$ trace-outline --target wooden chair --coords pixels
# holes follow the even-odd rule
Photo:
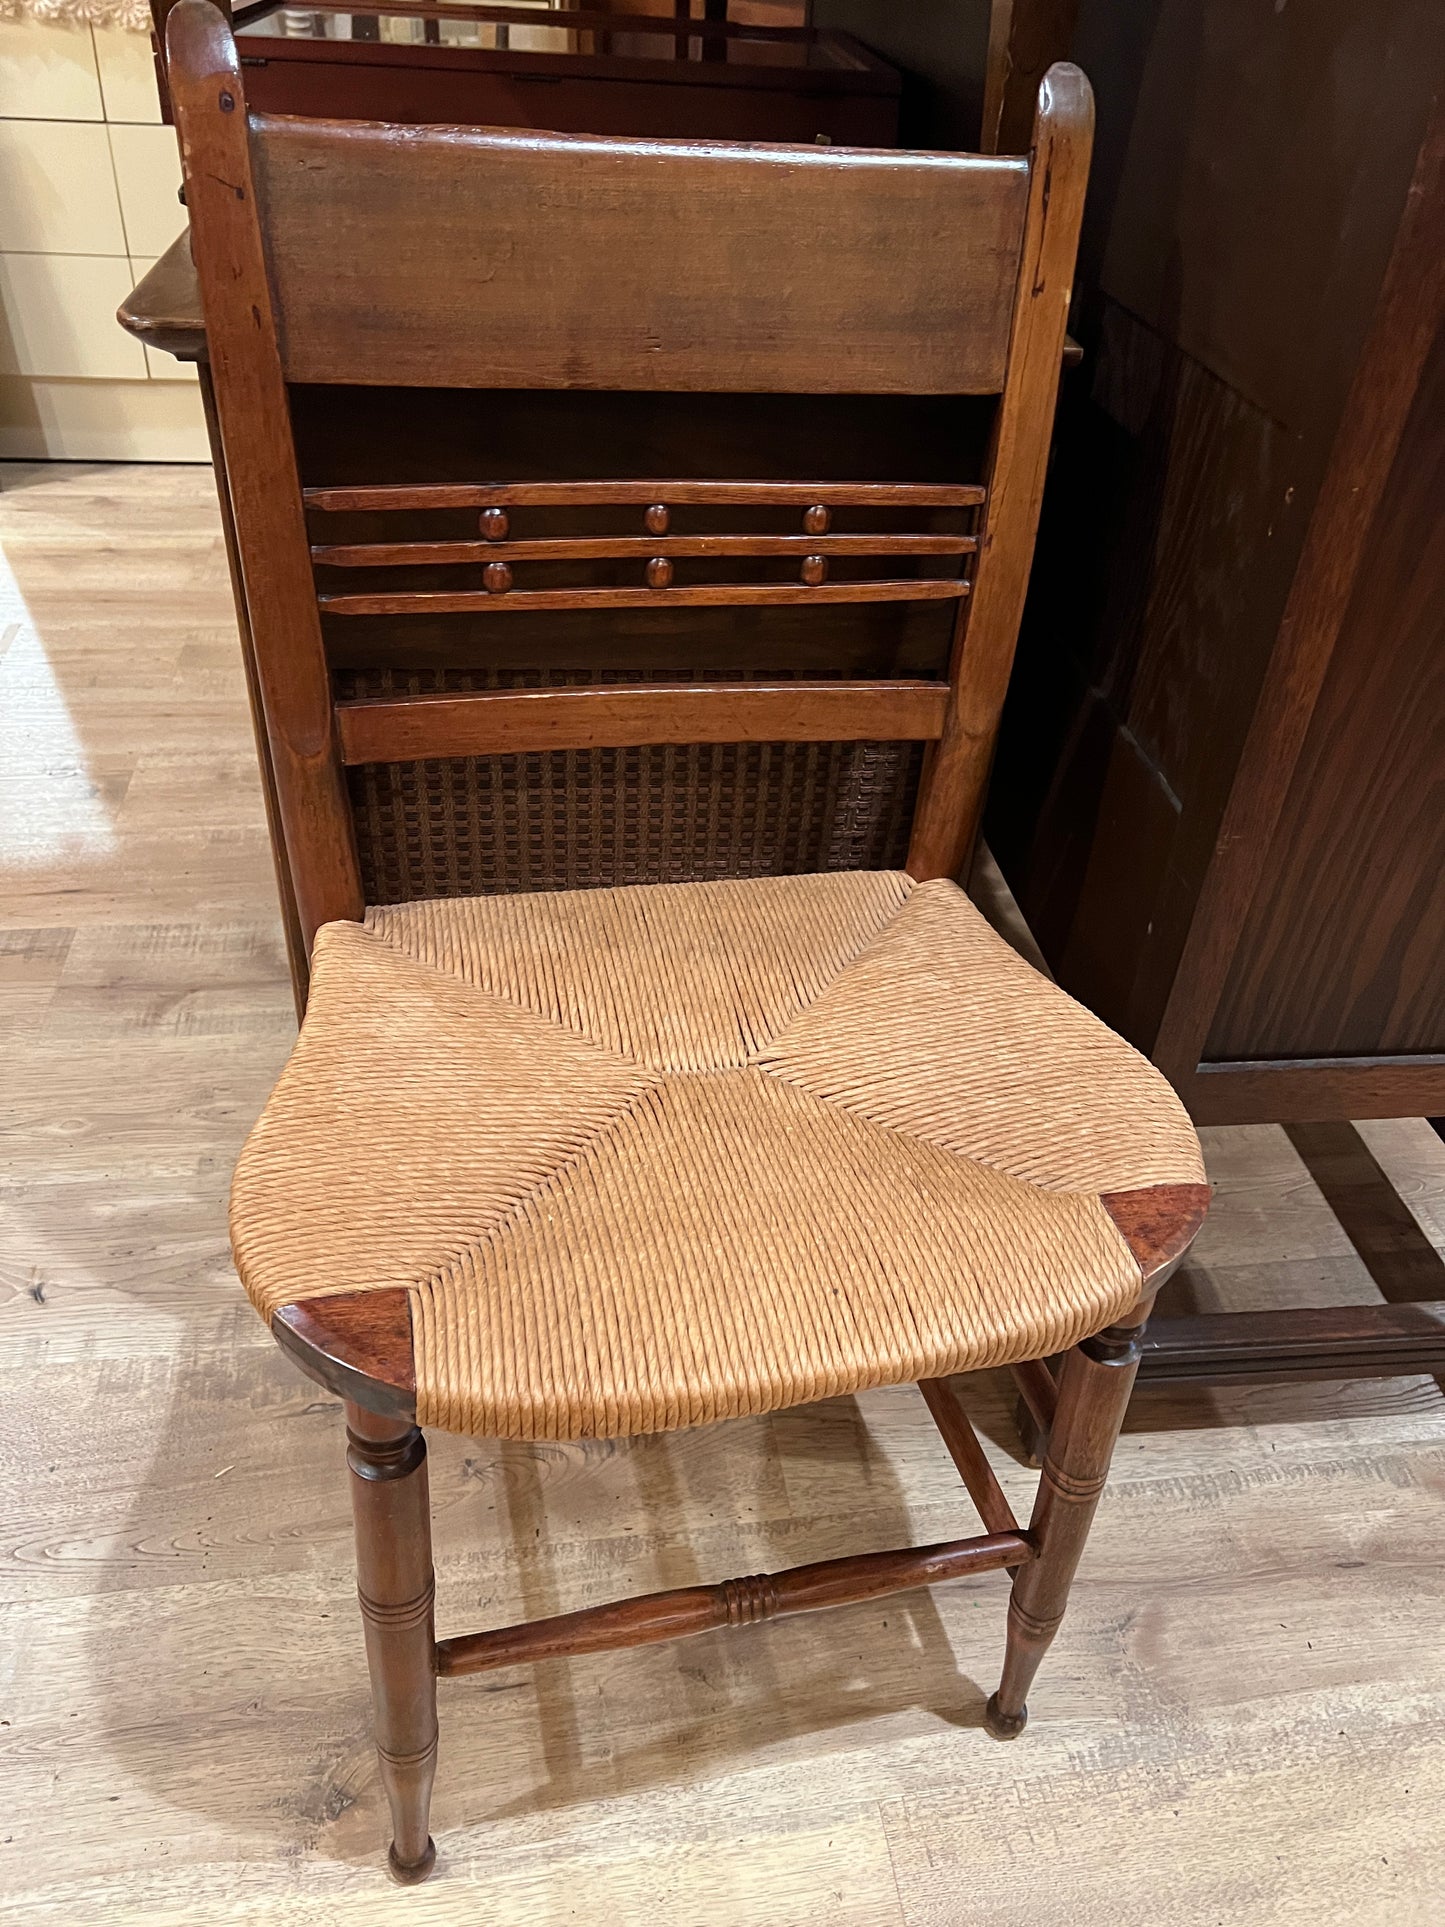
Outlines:
[[[237,551],[290,877],[313,965],[302,1038],[237,1167],[231,1224],[240,1277],[284,1349],[346,1402],[361,1602],[398,1879],[427,1875],[438,1677],[659,1640],[1006,1568],[1014,1573],[1006,1658],[986,1723],[1002,1739],[1023,1729],[1027,1688],[1060,1620],[1127,1401],[1151,1294],[1198,1227],[1207,1199],[1196,1138],[1164,1080],[998,940],[953,882],[971,849],[1035,534],[1088,156],[1091,95],[1072,67],[1046,77],[1031,160],[672,145],[248,117],[233,38],[207,0],[180,0],[169,18],[169,63]],[[984,1523],[984,1535],[642,1597],[530,1624],[436,1640],[423,1425],[510,1439],[626,1437],[917,1380]],[[1032,1522],[1020,1529],[946,1380],[987,1365],[1011,1365],[1048,1441]]]

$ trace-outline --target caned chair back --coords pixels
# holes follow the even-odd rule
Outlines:
[[[401,897],[849,867],[905,866],[918,878],[958,874],[973,840],[1027,583],[1055,400],[1091,131],[1090,91],[1075,68],[1055,67],[1043,84],[1033,155],[1021,159],[616,140],[248,116],[234,40],[209,0],[179,0],[167,20],[168,62],[226,471],[288,864],[304,932]]]

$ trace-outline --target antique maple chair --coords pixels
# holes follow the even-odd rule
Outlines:
[[[678,1637],[1006,1567],[1014,1573],[1004,1674],[985,1718],[1001,1739],[1023,1729],[1026,1691],[1060,1620],[1129,1394],[1151,1294],[1198,1227],[1207,1198],[1196,1139],[1171,1090],[1141,1057],[1019,959],[955,885],[971,847],[1032,555],[1092,127],[1088,84],[1067,65],[1046,77],[1030,159],[642,143],[248,117],[232,35],[207,0],[180,0],[169,18],[169,62],[223,454],[289,874],[313,963],[302,1037],[237,1166],[231,1229],[240,1277],[283,1348],[346,1403],[361,1603],[397,1878],[427,1875],[437,1677]],[[916,1380],[984,1522],[985,1535],[650,1595],[525,1625],[436,1640],[423,1425],[509,1440],[628,1438]],[[1032,1522],[1019,1529],[947,1378],[1009,1364],[1048,1439]]]

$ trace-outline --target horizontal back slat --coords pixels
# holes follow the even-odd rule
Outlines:
[[[306,508],[326,512],[442,510],[499,507],[669,506],[810,507],[963,508],[981,506],[987,491],[979,484],[919,484],[811,481],[727,481],[684,479],[637,480],[633,479],[458,484],[448,483],[314,487],[302,492]]]
[[[946,683],[899,682],[795,682],[778,685],[652,684],[342,701],[336,709],[343,760],[350,765],[430,758],[477,757],[509,752],[620,748],[639,745],[769,742],[931,740],[941,732],[948,691]]]
[[[840,582],[817,585],[776,583],[699,585],[653,589],[620,587],[508,591],[427,591],[388,593],[323,594],[317,599],[324,614],[339,616],[420,616],[450,614],[521,614],[525,612],[638,608],[737,606],[803,606],[833,603],[942,601],[962,599],[968,592],[968,584],[960,578]]]
[[[1029,175],[1023,160],[781,147],[726,147],[256,117],[252,152],[285,372],[292,382],[733,392],[992,393],[1002,388]]]
[[[314,565],[337,568],[475,564],[493,560],[544,561],[670,557],[690,559],[715,558],[826,556],[931,556],[960,557],[977,551],[976,537],[960,534],[731,535],[718,534],[698,536],[640,536],[481,540],[312,545],[311,554]]]

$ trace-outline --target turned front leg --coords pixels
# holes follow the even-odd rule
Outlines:
[[[435,1849],[427,1828],[437,1749],[436,1682],[430,1518],[425,1441],[413,1423],[380,1417],[348,1401],[346,1411],[359,1592],[373,1700],[375,1741],[394,1828],[388,1863],[395,1878],[408,1885],[425,1879],[435,1862]]]
[[[1059,1379],[1058,1397],[1030,1525],[1038,1556],[1016,1572],[1009,1609],[1006,1655],[1000,1686],[988,1702],[985,1718],[989,1731],[1001,1740],[1018,1736],[1027,1721],[1026,1694],[1064,1615],[1070,1588],[1101,1496],[1138,1367],[1139,1343],[1153,1298],[1143,1301],[1128,1318],[1069,1351]]]

